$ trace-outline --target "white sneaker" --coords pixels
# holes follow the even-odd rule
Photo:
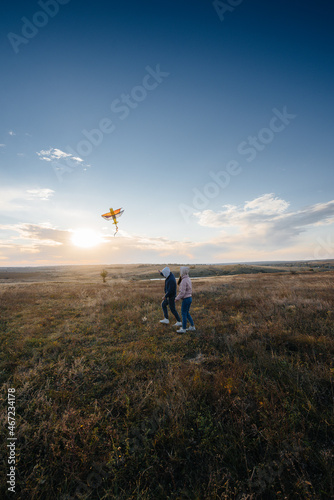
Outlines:
[[[182,322],[177,322],[172,326],[177,327],[178,327],[182,326]]]
[[[196,330],[195,326],[191,326],[186,330],[191,331],[195,331]]]
[[[186,330],[182,328],[181,327],[178,331],[177,329],[177,333],[182,333],[180,334],[186,333]]]
[[[160,323],[165,324],[169,324],[169,319],[165,318],[162,320],[160,320]]]

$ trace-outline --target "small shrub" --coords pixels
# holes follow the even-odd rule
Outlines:
[[[106,281],[106,277],[108,276],[108,273],[105,269],[101,271],[100,275],[102,278],[103,279],[103,283],[107,282]]]

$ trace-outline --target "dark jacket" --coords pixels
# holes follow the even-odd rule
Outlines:
[[[171,297],[175,298],[177,290],[176,280],[174,275],[172,274],[174,273],[170,273],[168,277],[166,278],[165,283],[165,298],[167,298]]]

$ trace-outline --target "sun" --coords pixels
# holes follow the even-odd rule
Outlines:
[[[95,231],[88,228],[80,228],[82,229],[77,229],[73,231],[73,234],[71,238],[72,243],[76,246],[83,248],[89,248],[97,246],[102,240],[101,238]]]

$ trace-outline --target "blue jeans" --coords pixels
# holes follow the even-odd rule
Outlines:
[[[182,316],[182,327],[185,331],[187,324],[187,320],[188,320],[191,326],[195,326],[192,318],[189,312],[192,301],[192,297],[189,297],[182,300],[181,312]]]
[[[168,304],[172,313],[175,317],[178,322],[182,321],[181,320],[179,315],[175,307],[175,297],[169,297],[164,299],[161,305],[163,310],[164,316],[167,320],[168,318],[168,311],[167,306]]]

